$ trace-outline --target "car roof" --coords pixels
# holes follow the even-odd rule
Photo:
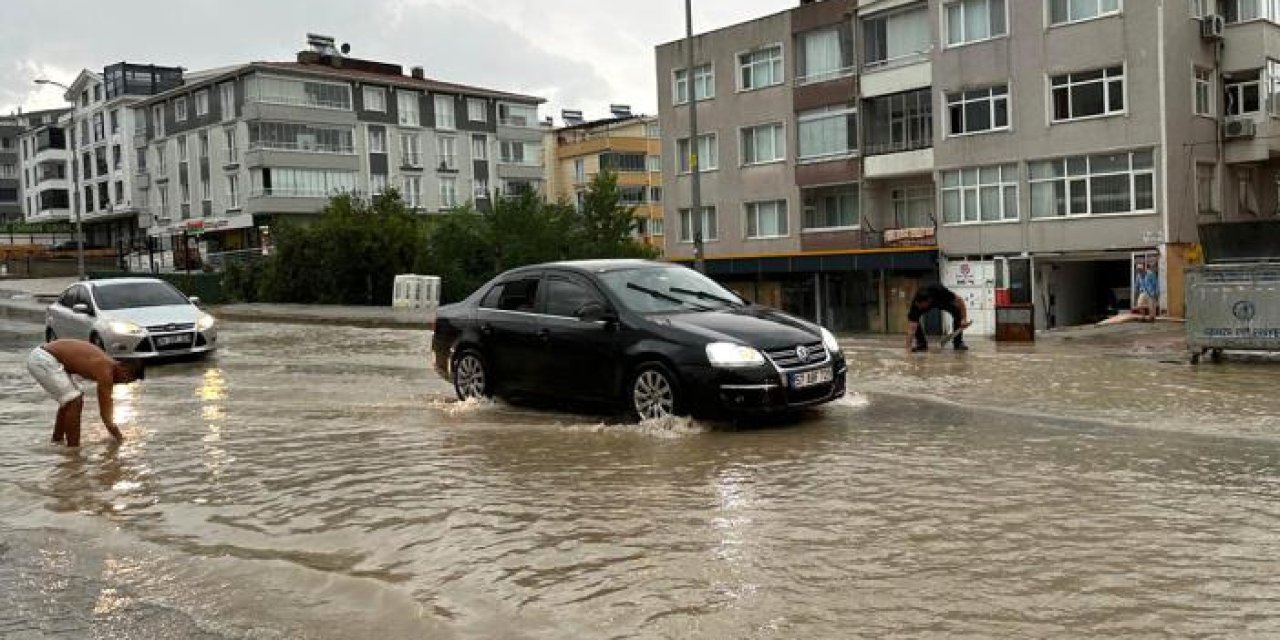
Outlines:
[[[97,287],[118,285],[131,284],[154,284],[158,283],[162,284],[166,281],[160,279],[154,278],[126,277],[127,278],[112,278],[89,281],[87,284]]]
[[[584,260],[553,262],[535,266],[529,268],[556,268],[591,273],[605,273],[613,271],[627,270],[645,267],[667,267],[678,266],[668,263],[638,259],[600,259],[598,260]]]

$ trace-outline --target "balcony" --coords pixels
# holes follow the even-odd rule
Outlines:
[[[1221,125],[1224,143],[1224,161],[1229,164],[1268,162],[1272,157],[1280,156],[1280,120],[1265,113],[1251,114],[1224,118]]]
[[[312,142],[262,141],[254,141],[249,144],[249,151],[279,151],[301,153],[330,154],[337,155],[355,155],[355,148],[349,144],[327,144]]]

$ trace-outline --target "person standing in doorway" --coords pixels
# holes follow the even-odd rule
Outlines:
[[[1139,261],[1136,267],[1136,287],[1138,294],[1135,310],[1142,310],[1141,312],[1146,322],[1154,322],[1159,314],[1159,282],[1154,261],[1145,262]]]
[[[962,331],[972,324],[967,315],[967,305],[963,299],[945,287],[936,284],[927,286],[917,291],[912,301],[908,314],[909,325],[907,334],[906,347],[910,352],[922,352],[928,350],[928,343],[921,322],[922,317],[929,311],[936,309],[950,313],[956,330],[952,345],[956,351],[965,351],[969,348],[964,344]]]
[[[144,371],[140,361],[123,362],[114,360],[98,347],[88,342],[64,339],[54,341],[33,349],[27,360],[28,371],[35,379],[59,404],[52,440],[55,443],[65,442],[68,447],[78,447],[80,443],[81,413],[83,406],[83,394],[71,377],[73,375],[96,382],[100,416],[108,432],[119,442],[124,438],[113,419],[113,390],[115,384],[127,384],[144,378]]]

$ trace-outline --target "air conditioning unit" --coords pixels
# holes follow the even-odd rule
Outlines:
[[[1201,37],[1206,40],[1210,40],[1214,41],[1223,39],[1225,24],[1222,15],[1206,15],[1200,19],[1200,25]]]
[[[1226,121],[1223,125],[1223,137],[1227,139],[1250,139],[1255,137],[1257,133],[1257,124],[1252,118],[1234,118]]]

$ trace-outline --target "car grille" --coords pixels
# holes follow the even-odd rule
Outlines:
[[[189,331],[195,328],[194,323],[173,323],[169,324],[157,325],[145,327],[149,332],[156,333],[169,333],[174,332]]]
[[[829,355],[821,341],[812,343],[779,349],[766,350],[765,354],[777,367],[784,370],[800,368],[825,362],[829,359]],[[802,359],[798,353],[801,347],[807,352],[807,356]]]

